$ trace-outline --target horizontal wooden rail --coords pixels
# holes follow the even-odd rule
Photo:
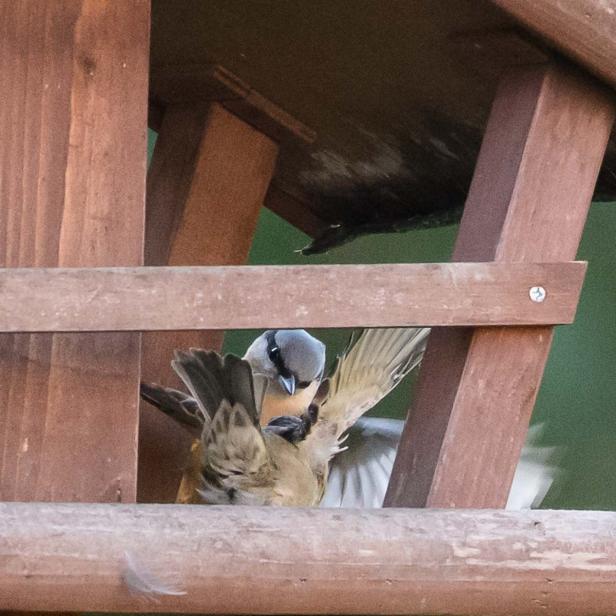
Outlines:
[[[425,614],[580,615],[613,614],[616,603],[616,513],[559,511],[508,512],[492,510],[423,510],[401,509],[371,510],[274,509],[160,505],[113,505],[0,503],[0,601],[3,609],[57,611],[197,612],[215,614]],[[173,595],[150,597],[135,592],[136,578],[168,589]]]
[[[93,269],[0,269],[0,332],[140,331],[276,327],[449,326],[533,325],[570,323],[574,318],[586,267],[582,261],[552,264],[480,263],[305,266],[215,267],[161,267]],[[543,302],[532,301],[529,293],[532,287],[542,287],[547,293]]]

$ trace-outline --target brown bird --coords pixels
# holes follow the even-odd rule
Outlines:
[[[183,503],[276,505],[310,506],[319,503],[324,486],[311,466],[306,452],[298,446],[309,432],[318,412],[317,406],[312,406],[300,417],[279,418],[270,425],[261,428],[259,421],[267,380],[264,376],[253,375],[250,363],[233,355],[222,357],[217,352],[192,349],[188,352],[176,352],[172,366],[190,392],[190,397],[176,390],[142,384],[142,397],[191,429],[199,437],[192,447],[192,464],[184,476],[177,500]]]
[[[384,397],[421,360],[428,329],[365,329],[357,340],[352,339],[328,378],[322,381],[312,404],[299,408],[292,389],[286,393],[296,400],[291,409],[299,416],[276,416],[260,431],[257,424],[264,401],[269,396],[278,403],[281,394],[275,386],[272,393],[265,393],[265,385],[273,380],[263,375],[265,361],[254,361],[250,364],[230,355],[223,360],[215,353],[192,349],[189,353],[178,353],[172,365],[192,395],[154,385],[142,385],[142,397],[202,436],[193,446],[191,466],[185,475],[178,496],[178,502],[187,502],[315,505],[321,500],[328,476],[330,459],[340,452],[346,430],[363,414]],[[321,350],[312,342],[303,348],[315,356],[306,362],[310,369],[296,363],[296,372],[310,374],[319,366]],[[270,369],[278,377],[287,368],[278,360],[276,369]],[[267,338],[286,340],[272,331]],[[271,343],[262,350],[269,356],[272,347]],[[286,352],[291,355],[288,342]]]

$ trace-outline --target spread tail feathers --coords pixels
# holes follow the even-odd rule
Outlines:
[[[226,355],[223,359],[217,352],[191,348],[188,352],[176,351],[172,366],[198,404],[204,416],[211,420],[225,400],[231,405],[240,404],[246,411],[254,423],[258,424],[262,403],[267,381],[263,378],[253,378],[250,364],[234,355]]]
[[[247,362],[233,355],[228,355],[222,358],[217,352],[191,348],[188,352],[176,351],[172,366],[190,392],[190,395],[174,389],[153,384],[141,383],[140,390],[141,398],[159,409],[199,437],[204,427],[208,426],[224,399],[232,405],[239,403],[244,407],[253,421],[257,425],[267,384],[266,378],[257,376],[253,377],[250,366]]]
[[[208,419],[201,436],[205,466],[204,471],[204,481],[214,487],[226,477],[257,473],[267,462],[267,454],[259,423],[261,406],[267,382],[265,377],[253,376],[249,363],[232,354],[222,357],[216,352],[190,348],[189,352],[176,352],[172,365],[198,403],[203,413]]]

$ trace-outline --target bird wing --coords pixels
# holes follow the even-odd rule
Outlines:
[[[320,507],[377,508],[382,506],[392,469],[403,424],[400,420],[380,418],[360,418],[349,431],[346,450],[340,453],[332,460],[326,489]]]
[[[547,493],[558,478],[562,477],[563,472],[558,463],[564,452],[564,447],[549,447],[538,445],[546,425],[542,423],[530,426],[527,435],[526,441],[521,453],[520,459],[515,472],[506,506],[507,510],[517,510],[537,508],[541,505]]]
[[[399,383],[403,377],[419,364],[423,356],[429,332],[428,328],[372,328],[363,330],[357,339],[352,337],[345,351],[339,356],[329,377],[323,380],[314,402],[319,405],[318,418],[316,424],[301,446],[314,469],[323,469],[331,458],[341,452],[342,436],[362,415],[373,407]]]
[[[327,488],[321,503],[321,507],[382,507],[404,423],[402,420],[378,418],[362,418],[350,429],[347,449],[332,460]],[[543,429],[543,424],[531,426],[517,467],[507,503],[507,509],[514,510],[538,507],[560,472],[555,461],[559,453],[559,448],[538,446],[538,442]]]
[[[357,340],[352,337],[344,352],[339,356],[329,377],[329,392],[320,407],[319,419],[336,424],[339,435],[346,431],[360,417],[374,406],[394,388],[404,376],[419,364],[423,356],[429,332],[428,328],[374,328],[363,330]]]

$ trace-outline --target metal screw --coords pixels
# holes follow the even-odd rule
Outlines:
[[[541,286],[534,286],[529,289],[529,296],[532,302],[541,303],[545,300],[547,296],[547,292],[545,288]]]

